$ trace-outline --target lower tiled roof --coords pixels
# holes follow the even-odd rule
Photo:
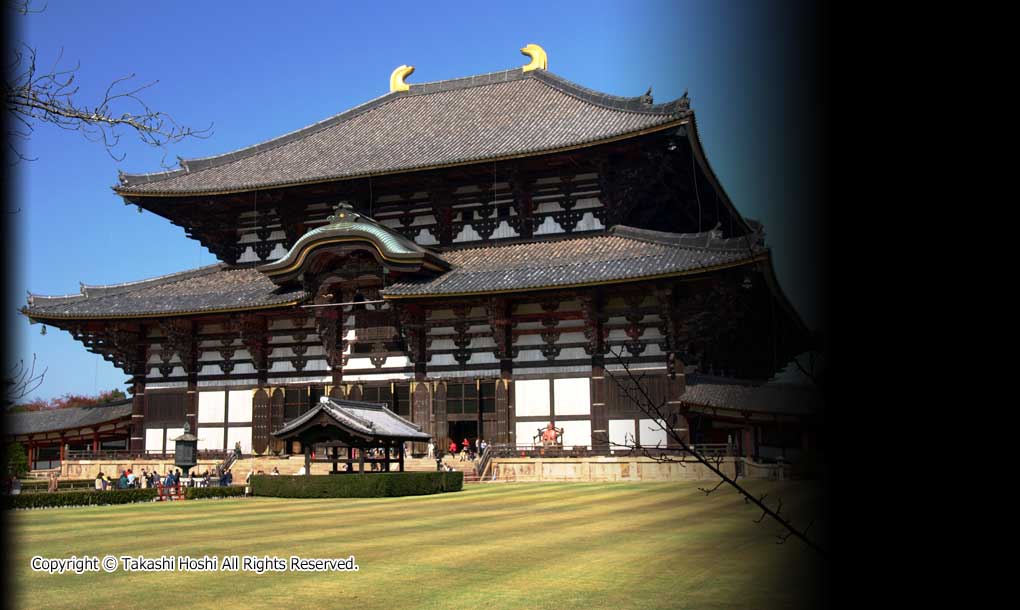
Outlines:
[[[94,426],[130,417],[132,412],[131,399],[103,406],[76,407],[12,413],[6,416],[6,435],[11,436],[32,434]]]
[[[443,258],[453,266],[452,270],[433,279],[392,284],[383,291],[386,297],[419,297],[519,291],[566,286],[626,281],[656,276],[689,273],[737,265],[754,259],[765,251],[753,238],[720,239],[709,233],[681,235],[617,226],[605,234],[569,239],[450,251],[443,254]]]
[[[377,438],[423,440],[428,440],[432,436],[421,431],[420,427],[392,412],[382,404],[325,398],[304,414],[288,422],[273,435],[279,438],[285,437],[322,412],[330,416],[340,427],[359,434]]]
[[[773,415],[807,415],[820,413],[822,406],[821,394],[813,387],[790,384],[780,384],[750,385],[701,380],[688,378],[688,383],[680,400],[688,405],[757,414],[761,413]]]
[[[133,283],[98,287],[82,286],[81,294],[59,297],[31,296],[24,313],[33,318],[45,319],[50,318],[80,319],[95,318],[140,317],[265,308],[301,301],[308,295],[301,288],[282,288],[277,286],[266,276],[253,267],[232,269],[221,263],[210,266]]]
[[[722,239],[716,233],[675,234],[618,226],[603,234],[517,244],[453,250],[441,255],[453,267],[437,277],[394,283],[382,291],[386,298],[442,297],[466,294],[501,293],[630,281],[644,278],[695,273],[744,264],[756,260],[766,252],[758,237]],[[294,286],[278,286],[257,268],[231,268],[222,263],[138,282],[107,286],[82,286],[81,294],[55,297],[31,296],[23,313],[34,319],[93,319],[179,315],[280,307],[306,300],[306,291]]]

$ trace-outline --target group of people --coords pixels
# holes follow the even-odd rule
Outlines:
[[[448,448],[450,455],[459,455],[459,461],[474,460],[483,454],[488,445],[484,439],[475,438],[473,442],[469,438],[464,438],[461,443],[458,451],[458,444],[452,439]],[[434,442],[430,444],[430,453],[435,451]]]
[[[459,461],[473,461],[481,456],[489,446],[485,439],[476,438],[472,441],[465,437],[458,446],[457,441],[451,440],[447,449],[451,456],[458,456]],[[436,459],[437,471],[451,471],[455,470],[452,466],[443,463],[443,452],[434,440],[428,443],[427,450],[428,457]]]
[[[95,489],[99,491],[118,489],[169,487],[174,487],[182,484],[182,474],[180,469],[168,469],[165,475],[161,475],[155,470],[148,472],[143,468],[140,475],[134,474],[132,469],[123,470],[117,479],[100,471],[97,475],[95,481]],[[203,474],[189,477],[185,484],[194,487],[197,483],[208,488],[212,478],[208,468]],[[230,486],[233,482],[233,476],[231,470],[227,469],[218,478],[220,486]],[[54,476],[51,480],[51,491],[56,491],[56,480]]]

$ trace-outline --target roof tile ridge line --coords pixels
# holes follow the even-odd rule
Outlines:
[[[375,429],[374,423],[372,421],[354,414],[346,412],[343,405],[336,402],[331,398],[328,403],[320,403],[320,405],[325,406],[332,411],[335,408],[340,409],[339,413],[343,416],[352,419],[357,423],[371,430]]]
[[[547,243],[560,243],[570,241],[586,241],[613,236],[607,231],[603,232],[592,232],[584,235],[568,234],[563,234],[543,235],[541,239],[533,239],[530,241],[521,241],[506,243],[496,243],[488,245],[481,245],[453,248],[442,253],[445,254],[450,254],[484,250],[493,250],[497,249],[528,246]]]
[[[202,271],[203,272],[189,277],[195,277],[208,274],[213,271],[211,267],[223,265],[223,263],[215,263],[212,265],[173,273],[146,279],[116,284],[102,285],[89,285],[81,283],[80,294],[56,295],[44,295],[34,294],[30,292],[29,296],[34,299],[62,299],[89,298],[86,292],[89,290],[96,290],[103,291],[108,289],[129,288],[148,282],[155,282],[180,275]],[[96,295],[98,297],[108,296],[114,294],[121,294],[115,291],[113,292],[102,292]]]
[[[608,109],[639,114],[674,115],[684,112],[694,113],[689,106],[689,99],[683,97],[660,104],[644,104],[641,100],[641,96],[632,97],[618,96],[598,91],[584,86],[551,72],[540,70],[534,70],[535,77],[550,86],[581,101],[596,105]]]
[[[220,261],[206,266],[136,281],[104,285],[92,285],[82,284],[83,295],[88,297],[88,291],[96,291],[95,297],[113,296],[139,288],[145,288],[150,286],[167,284],[205,276],[225,269],[226,265]]]
[[[402,417],[402,416],[383,405],[382,410],[390,414],[402,422],[407,424],[411,427],[420,432],[422,431],[421,426]]]
[[[718,252],[747,252],[758,254],[768,249],[766,246],[760,246],[752,242],[749,235],[726,238],[714,238],[710,235],[715,231],[713,230],[690,233],[675,233],[658,231],[623,225],[613,225],[607,233],[620,238],[694,250]],[[707,235],[706,245],[679,243],[675,241],[666,241],[670,239],[691,239]],[[629,231],[639,231],[662,235],[661,239],[653,235],[643,236],[636,234],[630,234]],[[617,228],[624,229],[623,233],[616,231]],[[729,242],[735,244],[730,247]]]
[[[273,149],[355,117],[402,97],[407,97],[406,92],[389,92],[344,111],[311,124],[261,142],[216,155],[205,157],[183,160],[187,167],[167,171],[138,174],[123,174],[123,182],[115,186],[115,190],[122,188],[157,182],[184,174],[201,171],[243,159]]]
[[[504,70],[463,77],[419,83],[411,83],[408,93],[412,95],[425,95],[449,91],[465,89],[526,79],[532,77],[531,73],[525,73],[519,67]]]

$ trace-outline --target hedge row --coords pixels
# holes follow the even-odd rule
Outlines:
[[[58,479],[58,489],[89,488],[94,489],[94,479]],[[22,491],[45,491],[48,489],[49,481],[45,480],[21,480]]]
[[[245,496],[245,486],[223,486],[221,487],[200,487],[186,488],[185,495],[185,499],[197,499],[215,497],[224,497]]]
[[[290,476],[254,475],[251,481],[252,495],[297,498],[368,497],[393,497],[461,491],[463,487],[463,472],[400,472],[392,473]]]
[[[121,504],[152,501],[158,494],[156,489],[130,489],[126,490],[106,491],[72,491],[57,493],[35,493],[12,496],[4,496],[2,502],[4,508],[35,508],[65,506],[76,506]]]

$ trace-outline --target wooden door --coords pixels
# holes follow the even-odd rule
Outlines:
[[[259,389],[255,394],[253,400],[253,416],[252,447],[255,454],[263,454],[267,452],[269,446],[270,436],[270,399],[268,393],[263,389]]]
[[[284,419],[285,395],[283,388],[278,388],[273,391],[270,403],[270,431],[274,432],[282,428]],[[270,446],[273,452],[282,451],[284,448],[284,442],[276,439],[270,435]]]

